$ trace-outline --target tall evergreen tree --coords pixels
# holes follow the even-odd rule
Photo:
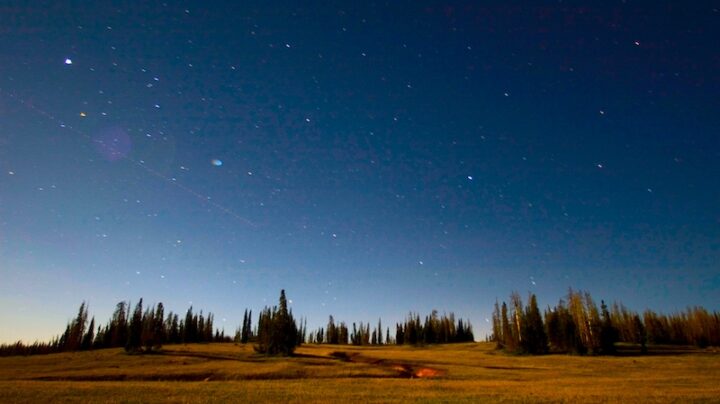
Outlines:
[[[294,320],[292,314],[287,307],[287,301],[284,290],[281,290],[278,306],[271,308],[266,308],[261,314],[258,327],[258,343],[255,348],[257,352],[273,355],[281,355],[288,356],[292,354],[297,346],[298,332],[297,325]]]
[[[503,301],[501,311],[501,318],[503,347],[509,351],[514,351],[517,347],[517,341],[515,336],[513,332],[513,328],[508,317],[508,311],[507,304]]]
[[[162,303],[163,302],[159,302],[156,308],[154,319],[154,329],[155,349],[160,348],[166,341],[167,336],[164,321],[164,307]]]
[[[249,330],[248,323],[249,325],[248,315],[248,311],[249,310],[245,309],[243,317],[243,322],[240,333],[240,342],[244,344],[248,343],[249,335]]]
[[[611,317],[605,302],[601,299],[601,308],[602,316],[600,334],[600,350],[602,354],[609,355],[615,353],[615,343],[618,339],[618,331],[614,326],[612,322]]]
[[[504,344],[502,333],[502,327],[500,311],[498,300],[496,299],[492,316],[492,339],[496,344],[496,348],[499,349],[503,348]]]
[[[335,324],[334,319],[332,315],[329,316],[328,324],[326,330],[326,338],[328,344],[339,344],[339,334]]]
[[[634,340],[632,341],[641,345],[641,353],[647,353],[647,335],[645,329],[645,327],[642,322],[639,315],[635,314],[633,317],[633,322],[635,331]]]
[[[95,336],[95,321],[94,316],[90,322],[87,331],[83,337],[80,349],[84,350],[88,350],[92,348]]]
[[[139,350],[141,347],[142,342],[143,320],[143,314],[142,303],[143,299],[141,298],[136,305],[130,322],[129,329],[129,334],[127,343],[125,349],[129,352],[133,352]]]
[[[536,296],[531,293],[528,305],[526,309],[521,328],[522,332],[522,337],[520,342],[522,350],[526,353],[535,354],[543,354],[547,352],[547,338],[544,327],[542,317],[537,304]]]
[[[141,342],[141,346],[144,347],[145,352],[151,352],[155,344],[155,320],[155,307],[148,307],[143,314],[142,325]]]
[[[61,349],[67,351],[75,351],[81,349],[83,337],[84,336],[87,323],[87,306],[85,302],[82,302],[77,315],[68,325],[65,332],[60,340]]]
[[[122,301],[117,304],[107,331],[110,341],[110,347],[125,347],[128,341],[128,321],[130,306],[130,304]]]
[[[382,323],[380,318],[378,319],[377,336],[377,341],[376,341],[378,345],[382,345],[383,344],[383,340]]]
[[[193,315],[192,306],[186,312],[184,323],[183,321],[183,343],[187,343],[196,342],[195,333],[196,325],[196,316]]]

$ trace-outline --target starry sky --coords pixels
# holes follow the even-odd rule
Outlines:
[[[343,2],[230,1],[188,2],[9,2],[0,6],[0,324],[0,341],[47,339],[61,332],[83,299],[103,324],[119,300],[163,302],[168,309],[183,313],[189,305],[215,313],[217,326],[233,333],[245,310],[276,303],[280,288],[285,288],[296,316],[306,316],[310,329],[326,323],[328,314],[347,321],[399,321],[410,311],[452,311],[474,323],[477,338],[486,335],[492,304],[513,291],[536,293],[542,306],[555,302],[571,288],[589,290],[597,300],[620,300],[634,310],[675,311],[694,304],[717,310],[720,292],[720,3],[700,1],[507,2],[435,1]]]

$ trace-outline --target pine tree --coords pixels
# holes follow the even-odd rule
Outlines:
[[[503,346],[506,350],[510,351],[514,351],[517,347],[517,341],[515,336],[513,332],[513,328],[510,323],[508,316],[508,311],[507,304],[503,301],[501,308],[501,324],[503,339]]]
[[[122,301],[116,304],[116,308],[113,314],[107,333],[109,339],[110,347],[125,347],[128,341],[128,321],[130,306],[130,304]]]
[[[141,344],[144,348],[145,352],[151,352],[155,344],[155,307],[151,307],[146,309],[143,315],[142,322]]]
[[[88,350],[93,348],[93,344],[95,336],[94,331],[95,333],[95,321],[94,316],[91,320],[86,333],[83,337],[80,349],[84,350]]]
[[[273,355],[281,355],[288,356],[292,354],[297,345],[298,335],[298,329],[291,312],[287,309],[287,302],[284,290],[281,290],[279,302],[279,306],[265,309],[261,314],[258,327],[258,343],[255,348],[257,352]]]
[[[500,349],[504,347],[504,342],[502,334],[502,326],[500,312],[499,304],[497,298],[494,305],[494,309],[492,315],[492,339],[496,344],[496,349]]]
[[[382,323],[380,318],[378,319],[377,336],[377,341],[376,341],[378,345],[382,345],[383,343]]]
[[[131,320],[130,320],[128,340],[125,349],[129,352],[133,352],[138,350],[141,348],[142,340],[143,322],[142,297],[135,307]]]
[[[196,330],[195,341],[198,342],[205,342],[205,318],[203,314],[202,309],[199,314],[199,317],[196,323],[197,325]]]
[[[615,343],[618,339],[618,331],[613,325],[610,314],[604,301],[601,299],[601,308],[602,316],[600,334],[600,352],[605,355],[615,354]]]
[[[87,324],[87,306],[85,302],[82,302],[75,319],[70,322],[67,327],[65,332],[61,338],[61,349],[67,351],[75,351],[80,349],[83,341],[83,337],[85,334],[85,328]]]
[[[341,322],[337,329],[338,335],[338,343],[344,345],[348,344],[348,338],[349,336],[348,329],[347,325],[343,322]]]
[[[240,338],[239,343],[240,341],[243,345],[247,343],[249,338],[248,317],[248,311],[249,310],[245,309],[243,318],[243,322],[240,333]]]
[[[641,353],[647,353],[647,335],[643,323],[638,314],[633,315],[633,320],[634,328],[636,333],[634,336],[634,340],[632,341],[641,345]]]
[[[205,318],[204,328],[202,329],[203,337],[203,341],[208,342],[213,342],[214,316],[212,313],[208,313],[206,320]]]
[[[533,354],[543,354],[547,352],[547,338],[541,315],[537,303],[536,296],[531,293],[529,300],[523,319],[521,330],[522,330],[521,347],[523,352]]]
[[[330,314],[328,324],[326,330],[326,335],[327,343],[330,344],[338,344],[339,340],[339,335],[336,328],[334,321],[334,317]]]
[[[188,344],[186,343],[196,342],[195,334],[196,324],[196,318],[192,311],[192,306],[190,306],[186,313],[185,319],[183,323],[183,343]]]
[[[549,306],[545,312],[545,329],[551,351],[558,351],[563,342],[560,326],[560,321],[559,314],[557,308],[551,310]]]
[[[405,342],[405,330],[403,324],[396,323],[396,328],[395,341],[396,345],[403,345]]]

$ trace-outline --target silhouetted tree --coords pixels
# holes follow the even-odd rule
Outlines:
[[[243,320],[243,325],[242,325],[240,342],[244,344],[250,340],[251,330],[251,321],[252,311],[248,312],[246,308],[245,310]]]
[[[513,328],[510,322],[508,315],[508,311],[507,304],[503,301],[501,311],[501,318],[503,347],[509,351],[514,351],[517,347],[517,338],[513,332]]]
[[[646,333],[645,328],[639,315],[635,314],[633,317],[633,322],[635,333],[633,341],[631,341],[641,345],[641,353],[647,353],[647,337]]]
[[[520,345],[522,352],[533,354],[543,354],[547,352],[547,338],[541,314],[537,305],[536,295],[531,294],[529,300],[528,306],[526,308],[524,316],[522,316]]]
[[[87,331],[83,337],[80,349],[84,350],[88,350],[92,348],[95,337],[95,320],[93,316],[89,324]]]
[[[279,307],[267,308],[264,309],[258,321],[258,343],[255,348],[257,352],[273,355],[291,355],[297,345],[297,335],[298,331],[297,326],[292,316],[287,307],[287,302],[284,289],[280,293]]]
[[[109,347],[125,347],[128,341],[128,333],[129,329],[128,320],[130,308],[130,304],[122,301],[117,304],[107,331],[106,333],[110,338],[110,342]]]
[[[491,338],[496,344],[496,349],[502,349],[504,346],[504,342],[502,332],[502,328],[501,315],[498,300],[496,299],[492,316],[492,334]]]
[[[140,349],[142,344],[143,318],[143,314],[142,303],[143,299],[141,298],[135,307],[131,320],[130,320],[128,341],[125,348],[127,352],[132,352],[136,351]]]
[[[379,345],[381,345],[383,344],[383,340],[382,323],[380,317],[378,320],[377,335],[377,339],[376,343]]]
[[[197,316],[193,314],[192,306],[187,310],[183,324],[183,343],[188,343],[197,342]]]
[[[601,299],[601,308],[602,316],[600,332],[600,352],[605,355],[615,354],[615,343],[618,339],[618,331],[613,325],[610,314],[604,301]]]

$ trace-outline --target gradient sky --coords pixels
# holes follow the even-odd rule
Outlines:
[[[189,305],[215,313],[217,325],[233,333],[245,310],[276,303],[281,288],[285,288],[295,314],[307,317],[310,328],[324,324],[330,314],[343,321],[399,321],[410,311],[451,311],[473,322],[477,337],[484,337],[495,298],[506,299],[512,290],[536,293],[542,306],[556,302],[570,287],[589,290],[597,300],[619,300],[635,310],[673,311],[695,304],[718,310],[720,286],[720,2],[533,2],[532,6],[509,2],[334,2],[151,2],[5,2],[0,14],[0,341],[47,339],[61,332],[84,299],[102,324],[120,300],[163,302],[167,309],[183,313]]]

